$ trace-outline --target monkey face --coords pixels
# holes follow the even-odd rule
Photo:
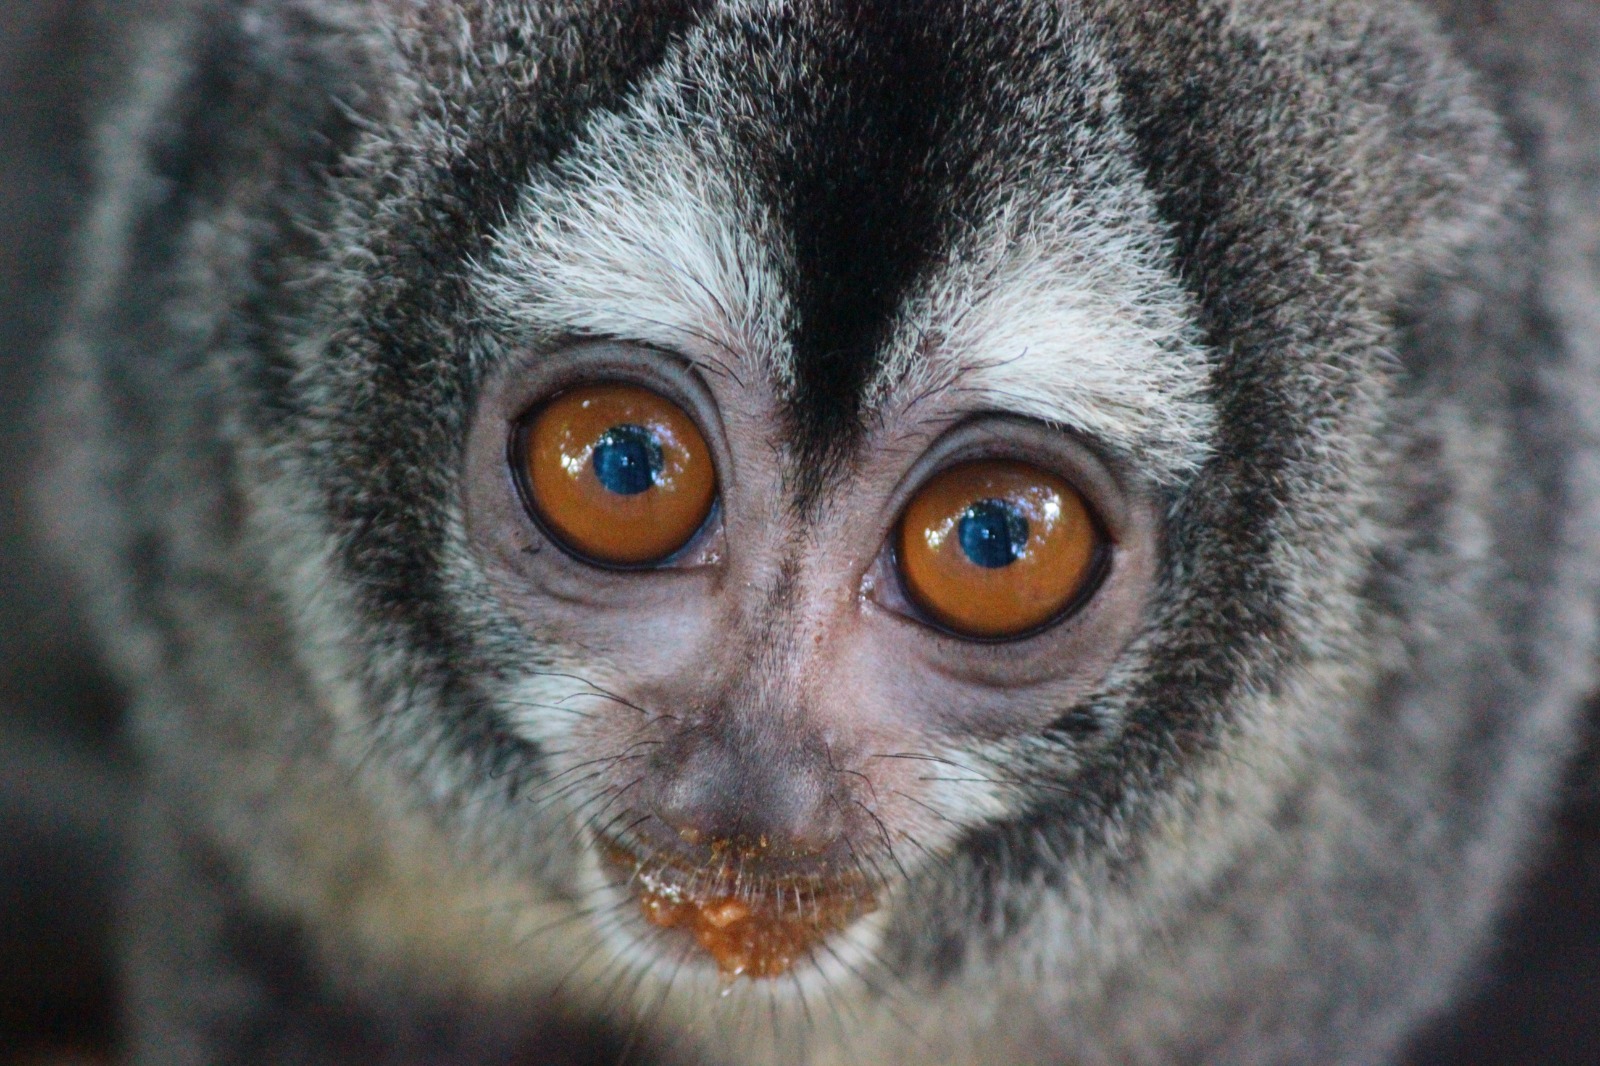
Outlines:
[[[571,822],[585,890],[638,897],[636,907],[611,910],[622,938],[667,961],[755,978],[862,965],[875,951],[871,932],[963,836],[1024,808],[1031,791],[1070,788],[1110,673],[1144,626],[1160,564],[1162,494],[1193,473],[1208,448],[1203,364],[1188,296],[1161,263],[1162,234],[1128,157],[1105,157],[1084,130],[1105,116],[1080,93],[1043,141],[996,148],[981,127],[947,129],[915,100],[919,91],[979,91],[954,43],[887,14],[882,56],[778,18],[758,56],[723,54],[714,34],[688,44],[613,112],[592,116],[567,151],[529,181],[480,265],[481,313],[498,333],[478,390],[462,482],[468,555],[529,651],[501,691],[507,731],[547,754],[548,778],[528,798]],[[1094,61],[1069,52],[1041,65],[1017,100],[989,101],[997,120],[1035,110]],[[820,93],[796,80],[800,69],[835,63],[849,88]],[[1063,179],[1037,188],[1001,180],[1003,173],[1057,168]],[[1028,750],[1044,745],[1050,769],[1031,768]]]
[[[552,803],[571,805],[603,879],[641,895],[645,921],[690,928],[726,973],[775,976],[822,950],[821,939],[873,911],[961,829],[1000,811],[1021,786],[1003,752],[1052,728],[1063,711],[1088,699],[1139,626],[1157,560],[1153,503],[1072,434],[986,408],[980,374],[952,370],[967,387],[900,384],[839,474],[802,499],[803,458],[776,446],[786,400],[759,356],[696,343],[677,353],[609,341],[529,354],[506,367],[487,390],[469,448],[467,525],[505,611],[562,657],[512,687],[513,727],[535,743],[567,754],[553,763]],[[670,499],[636,516],[616,509],[674,489],[693,480],[684,516]],[[652,557],[619,559],[618,536],[636,528]],[[947,569],[918,589],[910,576],[917,565]],[[596,502],[545,482],[586,484]],[[713,905],[734,916],[716,925],[698,915]],[[572,446],[547,449],[557,421]],[[662,438],[653,450],[630,439],[643,431]],[[630,482],[619,468],[631,458],[642,472]],[[605,516],[592,530],[581,523],[591,508]],[[656,935],[657,949],[675,955],[672,939]]]
[[[1320,233],[1315,270],[1246,198],[1178,211],[1179,198],[1219,187],[1217,173],[1155,174],[1212,158],[1161,124],[1166,107],[1123,98],[1113,57],[1129,27],[1053,11],[986,21],[879,6],[868,13],[777,8],[694,23],[610,101],[573,117],[558,151],[522,161],[464,244],[425,194],[392,211],[351,301],[361,309],[314,371],[359,419],[318,435],[349,457],[331,495],[358,583],[415,652],[391,700],[434,688],[444,709],[416,726],[448,738],[419,777],[470,796],[475,828],[574,900],[609,899],[600,929],[648,970],[845,979],[906,954],[950,957],[945,933],[1000,905],[995,870],[1024,870],[1027,890],[1083,885],[1082,908],[1124,896],[1134,916],[1201,866],[1170,857],[1112,887],[1110,870],[1147,862],[1148,841],[1192,834],[1215,750],[1234,730],[1270,779],[1291,763],[1309,709],[1269,706],[1272,690],[1337,691],[1344,679],[1319,663],[1358,646],[1352,597],[1364,564],[1359,480],[1372,323],[1330,312],[1314,345],[1260,317],[1298,305],[1343,308],[1370,252]],[[472,134],[520,145],[536,107]],[[1226,127],[1242,144],[1268,112],[1244,111]],[[1192,245],[1225,232],[1235,255],[1197,256]],[[386,506],[430,483],[439,505]],[[1285,514],[1315,517],[1282,551]]]

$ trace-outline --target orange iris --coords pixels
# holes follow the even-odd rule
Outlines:
[[[636,566],[661,562],[688,543],[703,525],[715,501],[716,477],[708,446],[691,417],[679,406],[647,388],[622,384],[582,386],[559,395],[537,411],[525,424],[520,457],[532,505],[548,531],[576,554],[601,564]]]
[[[959,464],[936,475],[918,491],[902,517],[897,539],[898,562],[909,596],[937,623],[967,637],[990,639],[1020,636],[1049,622],[1075,604],[1094,577],[1102,537],[1083,499],[1063,478],[1018,461],[982,460]]]

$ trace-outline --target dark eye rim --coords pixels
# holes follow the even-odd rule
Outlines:
[[[588,567],[610,572],[637,573],[673,569],[673,564],[697,549],[721,519],[722,503],[721,480],[714,452],[710,454],[716,487],[704,520],[679,547],[660,559],[641,563],[617,563],[595,558],[578,550],[552,529],[535,501],[527,467],[528,438],[534,418],[559,397],[578,388],[611,385],[640,386],[626,378],[603,378],[566,383],[563,387],[541,396],[510,421],[506,437],[505,461],[524,515],[547,541],[568,557]],[[662,396],[682,409],[704,436],[704,431],[693,412],[670,396]]]
[[[901,506],[886,543],[889,564],[899,599],[914,613],[898,612],[918,624],[964,644],[983,645],[1010,645],[1027,641],[1061,625],[1080,613],[1106,584],[1114,567],[1116,543],[1089,494],[1065,474],[1059,473],[1081,498],[1094,529],[1095,543],[1087,574],[1076,595],[1059,611],[1044,622],[1014,634],[991,637],[970,635],[936,620],[919,601],[909,585],[900,556],[907,510],[922,488],[954,467],[987,458],[998,460],[1015,459],[1010,454],[992,456],[963,455],[936,468],[922,476]]]

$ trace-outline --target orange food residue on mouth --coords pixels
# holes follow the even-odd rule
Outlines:
[[[876,901],[865,885],[855,882],[833,886],[815,885],[786,893],[775,885],[769,892],[748,898],[727,890],[695,896],[678,887],[644,874],[641,862],[620,848],[611,848],[613,860],[634,870],[634,886],[646,921],[659,928],[684,930],[715,962],[724,977],[772,978],[785,974],[828,936],[841,931],[857,918],[875,909]]]

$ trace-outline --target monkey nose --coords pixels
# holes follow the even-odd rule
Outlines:
[[[743,859],[766,859],[778,862],[811,859],[826,853],[843,834],[846,798],[841,794],[835,773],[821,760],[792,752],[776,757],[759,749],[714,742],[663,754],[645,791],[646,807],[692,849],[709,849],[714,855],[732,851]]]

